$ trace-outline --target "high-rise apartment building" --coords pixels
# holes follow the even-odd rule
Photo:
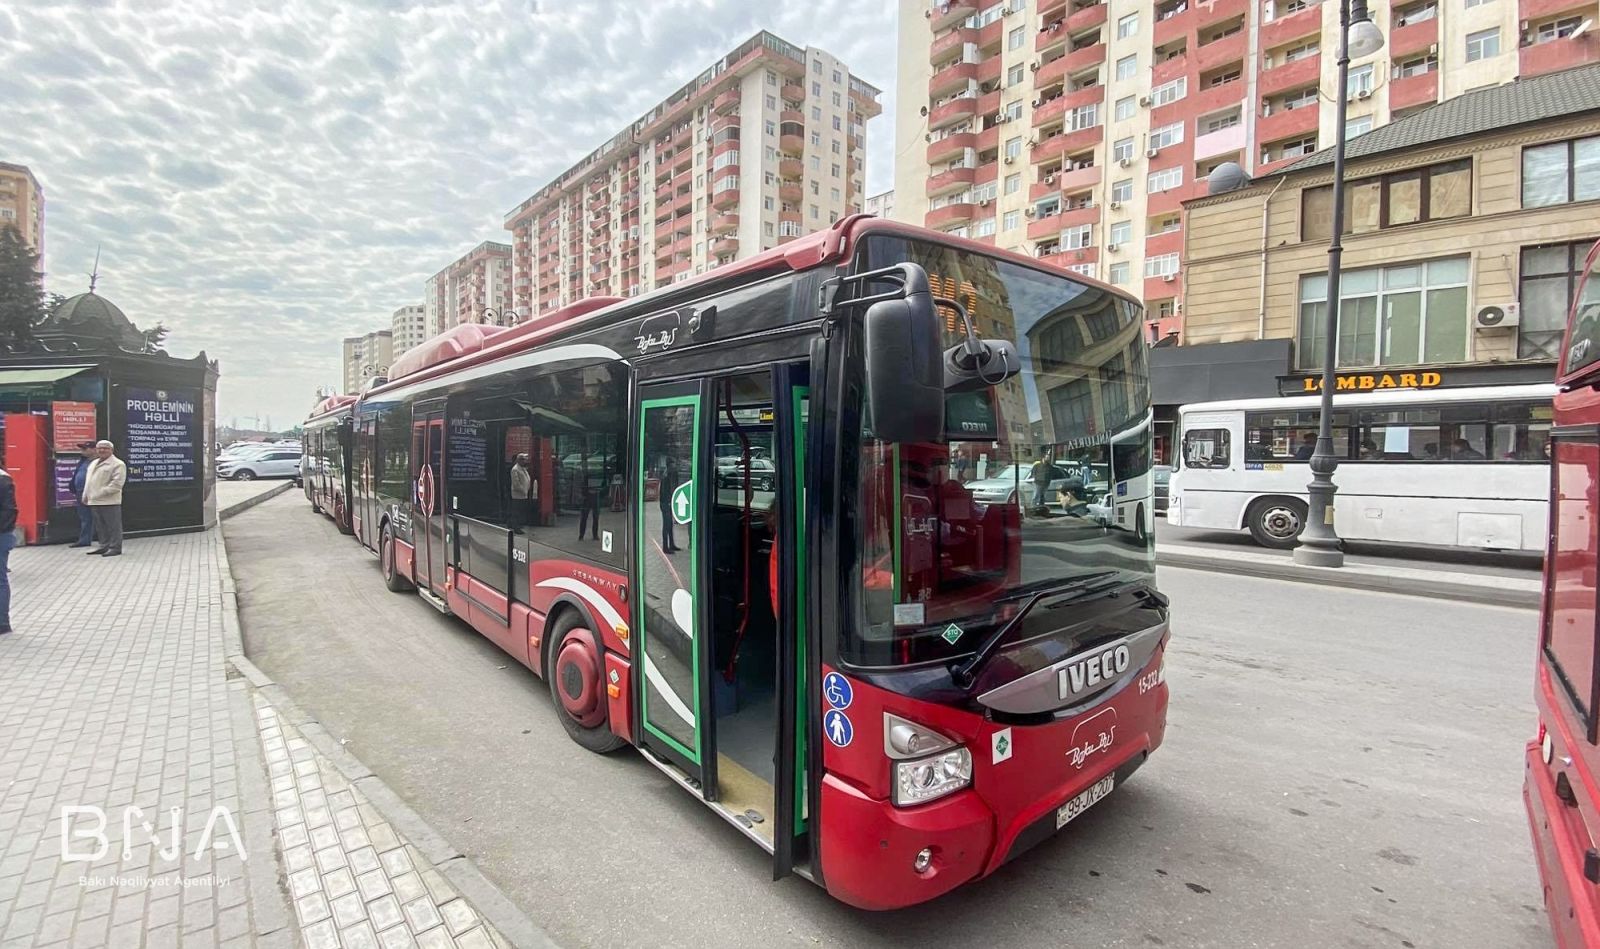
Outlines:
[[[427,339],[426,324],[426,308],[420,304],[401,306],[394,311],[391,323],[392,353],[396,357]]]
[[[864,209],[865,213],[888,219],[893,219],[894,213],[894,190],[889,190],[875,195],[869,196],[866,201]]]
[[[742,44],[507,214],[506,227],[513,232],[514,301],[520,313],[541,313],[592,295],[636,295],[772,247],[861,209],[864,196],[865,121],[881,112],[876,88],[851,75],[846,65],[822,50],[798,47],[764,31]]]
[[[342,347],[343,385],[343,394],[359,394],[367,379],[386,375],[394,355],[391,329],[381,329],[364,335],[344,338]]]
[[[1229,161],[1253,175],[1278,169],[1333,142],[1339,4],[1288,0],[1116,0],[900,1],[896,198],[900,218],[1028,253],[1127,289],[1146,301],[1153,336],[1178,332],[1182,277],[1182,201],[1205,193],[1209,173]],[[1580,28],[1594,0],[1377,0],[1371,12],[1387,38],[1383,50],[1351,63],[1347,131],[1353,136],[1467,90],[1600,59],[1595,32]]]
[[[0,161],[0,228],[8,224],[16,226],[27,243],[42,260],[44,251],[44,192],[38,181],[27,166]]]
[[[504,325],[511,323],[511,246],[504,243],[485,241],[426,281],[424,294],[425,340],[459,324],[488,322]]]

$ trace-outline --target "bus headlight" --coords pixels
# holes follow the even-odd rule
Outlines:
[[[959,746],[926,758],[895,762],[893,802],[898,807],[912,806],[932,801],[971,785],[972,757],[967,748]]]

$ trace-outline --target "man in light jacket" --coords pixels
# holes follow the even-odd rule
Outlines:
[[[84,492],[84,503],[92,509],[96,536],[101,546],[87,551],[91,555],[116,556],[122,554],[122,498],[126,475],[126,464],[114,455],[114,444],[108,440],[100,440],[96,445],[96,459],[89,465]]]
[[[519,453],[515,457],[510,473],[511,512],[510,523],[514,533],[523,533],[522,527],[532,523],[531,512],[531,505],[533,482],[528,468],[529,456],[525,453]]]

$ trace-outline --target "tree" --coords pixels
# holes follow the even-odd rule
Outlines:
[[[154,327],[140,332],[143,337],[146,352],[154,352],[160,349],[169,332],[163,323],[158,322]]]
[[[6,225],[0,232],[0,343],[24,342],[32,338],[33,329],[44,316],[45,302],[41,273],[38,269],[38,256],[28,247],[16,225]]]
[[[46,294],[46,300],[44,306],[44,313],[46,318],[53,317],[59,310],[62,305],[66,302],[67,298],[59,293],[51,292]]]

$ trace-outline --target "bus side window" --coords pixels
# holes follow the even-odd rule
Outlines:
[[[1185,433],[1183,458],[1185,467],[1200,469],[1227,469],[1230,463],[1229,440],[1229,433],[1226,428],[1189,430]]]

